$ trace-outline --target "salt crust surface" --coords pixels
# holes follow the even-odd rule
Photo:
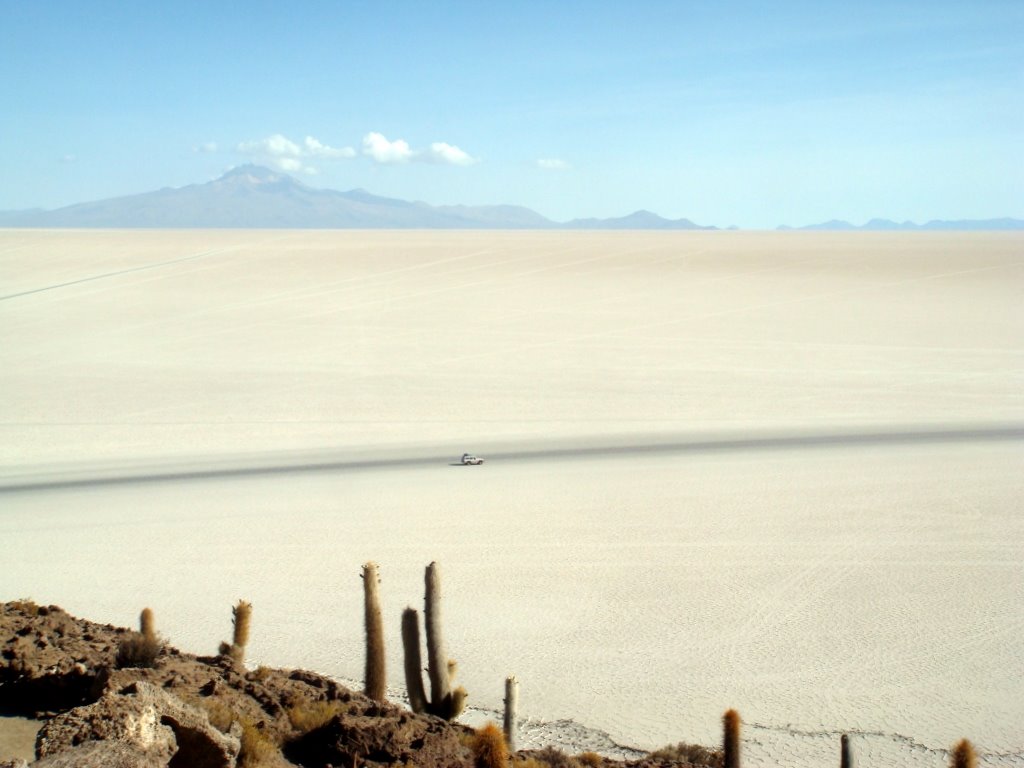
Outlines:
[[[400,695],[399,613],[422,600],[422,566],[436,558],[444,568],[448,643],[480,719],[499,709],[504,675],[519,676],[526,741],[614,751],[613,743],[646,749],[681,740],[714,743],[725,707],[742,713],[747,765],[833,763],[840,730],[850,731],[861,764],[939,766],[956,738],[971,737],[987,765],[1022,765],[1024,626],[1024,454],[1019,440],[890,443],[586,456],[574,448],[695,441],[698,436],[837,434],[1024,424],[1024,241],[1018,234],[181,232],[0,231],[0,493],[5,592],[58,604],[89,618],[131,625],[143,605],[154,607],[163,633],[184,649],[208,653],[230,632],[228,606],[240,596],[255,602],[252,660],[358,679],[363,665],[359,565],[370,558],[381,564],[386,614],[394,616],[389,668]],[[156,468],[300,464],[324,457],[371,458],[364,468],[9,491],[18,480],[96,477]],[[514,457],[475,468],[449,466],[464,449]],[[524,448],[564,448],[552,459],[524,458]],[[434,455],[438,461],[388,466],[388,460]]]

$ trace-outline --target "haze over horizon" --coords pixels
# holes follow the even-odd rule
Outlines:
[[[0,135],[9,150],[0,161],[0,210],[57,207],[216,178],[231,167],[252,161],[294,174],[313,187],[369,190],[375,194],[442,205],[517,204],[555,220],[621,216],[640,209],[721,226],[768,228],[843,219],[853,222],[1024,217],[1021,90],[1024,67],[1024,7],[1012,2],[864,3],[853,16],[845,4],[788,2],[769,8],[746,2],[706,8],[662,1],[624,7],[609,3],[480,7],[469,4],[304,4],[300,12],[263,5],[248,13],[190,2],[162,8],[98,3],[5,4],[0,10],[0,61],[9,75],[0,87],[7,108]]]

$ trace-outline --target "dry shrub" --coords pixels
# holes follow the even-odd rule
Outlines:
[[[254,671],[249,674],[249,679],[261,682],[267,679],[273,673],[273,669],[263,665],[259,665]]]
[[[258,768],[265,765],[278,763],[280,758],[280,751],[278,745],[265,733],[250,720],[243,717],[240,721],[242,727],[241,746],[238,762],[239,768]]]
[[[31,598],[21,598],[10,603],[11,608],[20,612],[29,617],[37,617],[40,613],[40,608]]]
[[[211,697],[207,698],[194,697],[190,696],[187,701],[200,707],[207,713],[210,723],[221,732],[228,733],[232,724],[235,720],[239,719],[233,710],[220,699]]]
[[[604,759],[597,753],[590,751],[579,754],[576,759],[580,765],[590,768],[600,768],[604,763]]]
[[[721,768],[723,761],[722,753],[710,750],[702,746],[681,742],[675,745],[667,745],[650,754],[652,758],[667,760],[683,761],[696,765],[710,766],[712,768]]]
[[[506,768],[509,757],[503,731],[492,722],[488,722],[476,731],[472,746],[475,768]]]
[[[306,734],[321,727],[342,711],[343,706],[341,702],[331,701],[314,701],[316,702],[295,704],[287,709],[287,715],[293,728],[301,734]]]
[[[512,768],[549,768],[547,763],[543,763],[532,757],[526,758],[515,758],[512,762]]]
[[[132,632],[120,641],[115,661],[117,668],[153,668],[161,648],[161,643],[156,635],[148,636],[140,633]]]
[[[532,754],[532,758],[538,762],[541,766],[547,766],[550,768],[579,768],[579,764],[576,759],[553,747],[549,746]]]

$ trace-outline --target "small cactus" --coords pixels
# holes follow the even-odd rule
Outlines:
[[[364,593],[366,644],[365,694],[374,701],[382,702],[386,701],[386,669],[383,625],[379,597],[379,578],[376,563],[368,562],[363,567],[361,577],[363,581]]]
[[[492,722],[488,722],[475,732],[473,743],[474,764],[475,768],[507,768],[509,756],[508,748],[501,730]]]
[[[505,681],[504,718],[504,735],[509,751],[513,753],[517,751],[516,727],[518,703],[518,682],[515,676],[508,676]]]
[[[955,745],[951,755],[951,764],[952,768],[975,768],[976,764],[976,759],[973,745],[967,739],[963,739]]]
[[[723,738],[724,768],[740,768],[740,717],[737,711],[730,708],[723,716]]]
[[[233,619],[233,639],[230,645],[222,641],[219,647],[219,654],[229,656],[237,665],[242,666],[244,662],[245,650],[249,638],[252,609],[252,604],[241,599],[232,609]]]
[[[153,611],[147,607],[142,610],[140,617],[140,634],[148,641],[156,643],[157,639],[155,628],[155,624]]]

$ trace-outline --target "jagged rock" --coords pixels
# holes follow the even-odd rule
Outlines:
[[[343,713],[336,716],[325,725],[305,735],[288,746],[285,753],[289,759],[304,765],[352,765],[375,766],[379,765],[440,766],[451,767],[473,765],[469,752],[459,741],[458,731],[439,718],[415,714],[393,707],[379,707],[370,714]]]
[[[36,748],[39,757],[59,754],[88,741],[113,741],[126,743],[139,752],[168,764],[206,768],[234,768],[241,745],[237,737],[222,733],[211,725],[205,713],[150,683],[137,681],[122,693],[109,693],[93,704],[75,709],[54,718],[41,728]]]

